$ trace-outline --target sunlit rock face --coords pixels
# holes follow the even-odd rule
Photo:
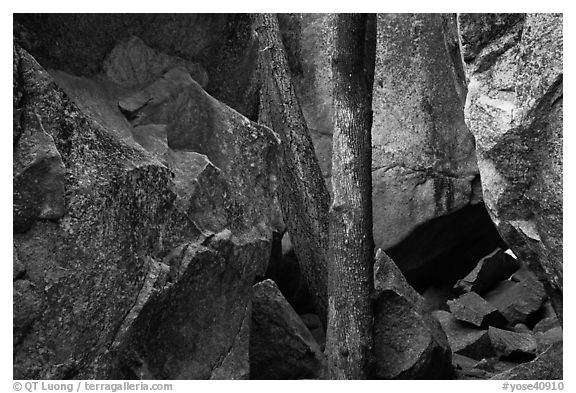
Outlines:
[[[499,34],[481,50],[467,68],[470,81],[466,112],[467,123],[475,137],[483,194],[487,209],[502,236],[517,256],[526,262],[544,284],[561,320],[562,310],[562,194],[563,99],[562,72],[562,16],[557,14],[527,14],[521,23],[512,24],[503,34]]]

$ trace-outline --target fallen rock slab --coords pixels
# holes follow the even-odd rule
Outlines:
[[[446,336],[437,322],[423,311],[424,300],[406,281],[399,269],[389,257],[382,251],[378,249],[374,268],[375,280],[375,287],[378,294],[375,306],[374,339],[374,351],[376,358],[375,377],[385,379],[438,379],[447,378],[452,374],[451,353]]]
[[[39,172],[30,179],[40,185],[44,181],[63,185],[65,193],[47,193],[37,196],[39,203],[24,204],[27,221],[14,232],[14,245],[18,261],[14,300],[15,316],[14,325],[13,376],[20,379],[240,379],[249,377],[248,345],[252,286],[257,272],[269,259],[271,231],[268,210],[259,208],[243,217],[240,210],[234,211],[234,219],[212,233],[196,224],[192,215],[177,206],[173,171],[136,143],[129,143],[96,117],[99,112],[86,113],[25,50],[14,49],[15,77],[23,100],[18,102],[20,134],[14,144],[15,176],[19,173],[19,166],[42,153],[42,157],[58,157],[66,176],[47,176],[63,172]],[[224,152],[231,161],[237,159],[235,171],[252,190],[264,192],[260,197],[248,196],[255,202],[270,206],[273,186],[268,177],[259,177],[252,166],[248,146],[230,141],[226,144],[238,153]],[[221,117],[238,126],[220,131],[242,137],[253,131],[267,147],[250,140],[256,161],[261,160],[263,150],[277,146],[272,131],[255,125],[234,111],[221,108]],[[222,180],[237,187],[235,176],[223,165]],[[247,206],[229,194],[222,202],[224,206]],[[15,193],[24,190],[15,181]],[[35,206],[46,206],[38,215]]]
[[[172,56],[155,50],[149,47],[143,40],[136,36],[131,36],[117,44],[104,60],[103,69],[104,73],[108,79],[116,83],[130,87],[145,85],[153,81],[171,68],[180,67],[191,77],[204,87],[208,84],[208,75],[201,65],[183,59],[176,56]]]
[[[304,323],[284,298],[275,283],[271,280],[266,280],[254,285],[251,332],[250,337],[250,379],[314,379],[319,378],[322,371],[323,361],[323,356],[318,344]]]
[[[514,258],[499,248],[479,261],[477,266],[465,277],[457,282],[454,288],[458,291],[465,293],[473,291],[481,295],[492,288],[500,281],[508,279],[514,272],[520,268],[520,263]]]
[[[539,310],[546,296],[543,285],[538,281],[531,279],[520,282],[516,282],[508,280],[502,282],[484,296],[486,300],[499,310],[512,326],[520,322],[525,324],[529,317]]]
[[[432,316],[436,318],[440,323],[447,337],[452,352],[466,356],[473,359],[480,360],[484,358],[494,357],[495,353],[487,330],[478,329],[457,320],[448,312],[439,310],[433,312]]]
[[[504,327],[508,322],[496,308],[474,292],[469,292],[454,300],[448,301],[447,303],[453,316],[458,320],[466,322],[481,328],[486,328],[490,326]]]
[[[521,333],[504,330],[497,328],[489,327],[488,332],[491,341],[497,355],[504,358],[513,359],[529,360],[535,358],[537,351],[537,343],[531,333]]]

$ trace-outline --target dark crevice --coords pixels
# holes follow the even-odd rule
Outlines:
[[[400,268],[411,285],[420,292],[431,286],[453,285],[457,280],[463,277],[472,270],[480,259],[488,254],[498,247],[507,247],[497,231],[485,208],[483,203],[475,205],[470,205],[451,214],[434,219],[418,227],[404,240],[397,245],[385,251]]]

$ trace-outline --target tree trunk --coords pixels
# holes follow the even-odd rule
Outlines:
[[[372,361],[373,333],[373,314],[372,307],[374,247],[372,231],[371,135],[372,112],[371,107],[371,88],[368,84],[374,71],[365,69],[365,55],[370,56],[370,50],[365,50],[367,14],[338,14],[334,22],[334,49],[332,61],[334,113],[335,119],[334,123],[332,169],[333,200],[330,210],[329,243],[330,247],[328,289],[329,300],[327,341],[328,375],[330,379],[365,379],[369,377]]]
[[[280,162],[278,196],[283,214],[304,278],[312,296],[319,317],[325,328],[327,316],[327,277],[326,258],[328,246],[328,218],[329,196],[315,153],[314,147],[291,81],[288,63],[281,39],[276,14],[253,14],[253,24],[259,43],[259,66],[262,79],[260,101],[260,113],[259,122],[270,127],[279,134],[282,142],[282,155]]]

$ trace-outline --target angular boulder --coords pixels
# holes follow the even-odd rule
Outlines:
[[[15,163],[34,156],[30,151],[58,153],[65,170],[63,211],[45,218],[32,205],[25,226],[15,228],[14,243],[20,273],[14,283],[14,377],[20,379],[108,379],[143,378],[148,379],[247,378],[249,374],[248,343],[252,284],[256,273],[269,257],[271,232],[269,210],[247,211],[245,206],[213,232],[194,222],[193,209],[183,210],[177,206],[173,171],[135,143],[129,143],[79,107],[57,85],[49,74],[25,51],[16,46],[14,62],[17,66],[18,88],[26,99],[18,103],[20,135],[14,146]],[[253,145],[257,152],[237,147],[245,168],[243,182],[252,182],[252,192],[262,192],[258,201],[270,206],[273,186],[269,178],[257,177],[254,166],[264,150],[276,148],[276,141],[271,131],[253,124],[236,112],[223,109],[222,116],[245,127],[233,130],[245,136],[257,131],[262,143]],[[22,193],[28,183],[15,182],[15,192]],[[241,204],[231,196],[223,202],[227,207]],[[236,181],[226,177],[230,172],[223,171],[225,182]],[[230,153],[229,160],[240,159]]]
[[[258,112],[257,47],[252,32],[250,15],[238,13],[233,14],[151,13],[135,14],[15,14],[14,19],[14,38],[47,68],[61,70],[75,75],[91,77],[108,74],[121,81],[149,83],[151,77],[161,75],[174,65],[184,64],[190,71],[192,77],[212,95],[251,119],[255,120]],[[109,55],[116,48],[113,62]],[[148,48],[143,47],[138,40],[142,41]],[[132,69],[138,71],[136,76]]]
[[[507,279],[516,271],[521,267],[520,263],[514,258],[500,249],[496,249],[495,251],[480,260],[475,268],[465,277],[457,282],[454,288],[463,293],[469,292],[473,291],[481,295],[495,286],[499,282]]]
[[[527,14],[523,23],[515,24],[506,33],[487,45],[468,67],[469,93],[466,108],[467,123],[475,138],[484,199],[487,208],[499,232],[518,258],[526,263],[544,285],[561,322],[562,320],[562,224],[563,220],[562,189],[563,104],[562,47],[562,14]]]
[[[508,322],[496,308],[474,292],[469,292],[454,300],[448,301],[447,303],[453,316],[458,320],[466,322],[481,328],[486,328],[490,326],[504,327]]]
[[[488,333],[493,346],[497,355],[501,357],[510,359],[531,360],[536,356],[537,350],[537,343],[531,333],[521,333],[509,331],[490,326],[488,330]]]
[[[171,56],[153,49],[148,46],[137,36],[132,36],[118,43],[105,59],[103,65],[103,72],[108,79],[113,82],[130,87],[137,86],[146,85],[154,81],[166,72],[174,68],[179,67],[186,71],[193,79],[203,87],[207,86],[208,80],[208,75],[201,65],[188,61],[176,56]]]
[[[478,329],[463,323],[455,319],[449,312],[441,310],[436,310],[431,315],[439,321],[447,337],[452,352],[458,354],[474,359],[480,360],[484,358],[493,357],[495,353],[487,330]]]
[[[516,282],[509,280],[503,281],[485,295],[484,298],[495,307],[496,307],[512,326],[518,323],[526,323],[529,317],[536,313],[540,308],[546,296],[543,285],[539,282],[533,279],[529,279],[521,282]]]
[[[284,298],[275,283],[271,280],[266,280],[254,285],[251,331],[250,336],[250,373],[251,379],[317,379],[322,375],[323,355],[318,344],[304,323]]]
[[[424,300],[406,281],[399,269],[387,255],[378,249],[376,256],[374,269],[377,298],[375,305],[374,336],[374,351],[376,359],[375,377],[383,379],[438,379],[447,378],[452,374],[451,354],[446,337],[439,324],[432,318],[424,312]]]

